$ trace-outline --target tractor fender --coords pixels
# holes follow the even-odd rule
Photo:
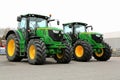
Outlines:
[[[39,39],[41,38],[37,36],[34,36],[30,37],[30,39]]]
[[[8,31],[5,37],[6,41],[7,39],[7,37],[11,34],[15,34],[17,37],[18,38],[20,39],[20,37],[18,33],[16,32],[18,31],[13,30],[9,30],[11,31]]]
[[[69,34],[64,34],[63,37],[63,39],[69,41],[67,42],[72,42],[72,40]]]
[[[40,37],[36,36],[31,36],[28,41],[28,42],[32,39],[40,39]]]

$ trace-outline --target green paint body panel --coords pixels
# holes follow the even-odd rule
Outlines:
[[[40,37],[40,38],[45,44],[47,48],[47,50],[46,54],[50,55],[55,54],[61,53],[61,49],[65,48],[65,44],[61,43],[63,42],[54,41],[49,35],[48,30],[56,30],[61,31],[61,29],[55,28],[48,27],[50,28],[46,27],[44,28],[37,28],[37,29],[34,34],[38,37]],[[27,51],[27,47],[25,37],[22,31],[21,30],[17,30],[18,35],[19,33],[20,38],[19,42],[20,46],[20,51],[22,56],[24,52],[25,53]],[[65,38],[66,40],[69,39],[66,35]]]
[[[37,30],[56,30],[61,31],[63,30],[55,27],[49,27],[48,26],[41,28],[37,28]]]
[[[101,43],[97,43],[93,40],[91,35],[94,34],[99,34],[101,33],[91,32],[82,32],[84,33],[80,33],[78,36],[79,39],[86,41],[94,48],[92,49],[105,48],[105,46]]]
[[[71,46],[72,44],[72,40],[70,36],[68,35],[70,34],[65,34],[63,35],[64,37]]]
[[[20,38],[19,42],[20,46],[20,51],[21,53],[25,52],[26,47],[25,46],[25,40],[24,35],[23,35],[21,30],[17,30],[17,34],[18,33]]]

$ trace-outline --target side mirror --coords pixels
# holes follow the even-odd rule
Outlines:
[[[72,25],[69,25],[69,28],[72,28]]]
[[[48,20],[48,23],[52,21],[55,21],[55,19],[50,19],[52,20]]]
[[[57,21],[57,25],[60,25],[60,21],[58,19]]]
[[[21,21],[21,17],[17,17],[17,21],[20,22]]]
[[[93,29],[94,28],[90,25],[91,26],[87,26],[88,29],[90,27],[92,31]]]
[[[91,25],[91,30],[93,30],[93,27]]]

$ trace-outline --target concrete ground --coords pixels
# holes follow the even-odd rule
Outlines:
[[[71,61],[70,64],[58,64],[52,59],[51,58],[47,59],[46,64],[44,65],[32,65],[28,64],[27,60],[23,60],[22,62],[8,62],[5,56],[1,55],[0,56],[0,80],[120,80],[120,57],[112,57],[109,61],[105,62],[100,62],[93,59],[89,62],[81,62]]]

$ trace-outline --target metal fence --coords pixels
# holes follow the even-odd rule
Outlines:
[[[5,49],[6,48],[0,47],[0,54],[6,54]]]
[[[117,49],[113,49],[113,53],[112,56],[115,57],[120,57],[120,48],[115,48]]]

